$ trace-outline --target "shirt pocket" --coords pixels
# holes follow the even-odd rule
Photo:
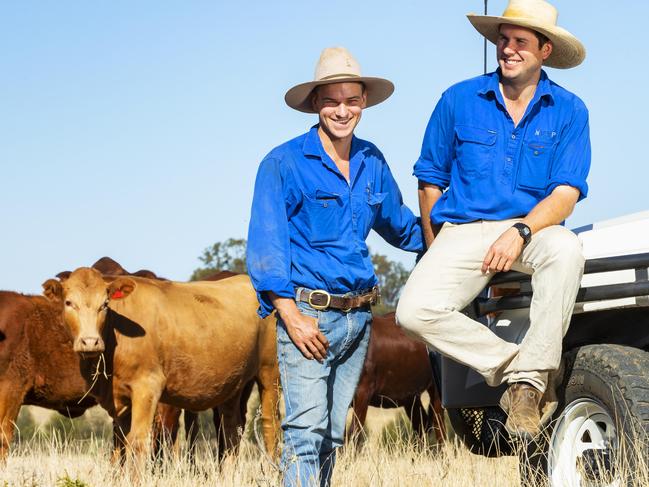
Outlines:
[[[378,208],[383,201],[387,195],[387,192],[379,193],[374,193],[368,192],[368,198],[367,200],[368,204],[374,208]]]
[[[490,171],[494,157],[494,147],[497,137],[497,131],[464,125],[455,125],[456,145],[456,156],[459,167],[463,175],[478,177],[485,177]]]
[[[546,190],[550,174],[552,155],[554,151],[555,142],[554,138],[549,135],[542,134],[536,135],[531,139],[524,141],[521,154],[517,180],[518,187],[540,191]]]
[[[306,213],[306,221],[309,229],[310,243],[315,244],[330,243],[338,240],[341,236],[345,210],[343,200],[339,194],[321,190],[317,190],[314,195],[304,195],[304,209]]]
[[[368,222],[369,222],[366,226],[366,233],[368,233],[370,229],[374,224],[376,217],[380,210],[380,206],[387,196],[387,192],[374,193],[368,190],[367,195],[366,211],[368,211]]]

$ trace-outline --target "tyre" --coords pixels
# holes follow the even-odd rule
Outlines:
[[[503,427],[507,416],[499,406],[480,408],[451,408],[446,410],[455,434],[460,437],[463,442],[472,453],[478,454],[489,457],[497,457],[512,454],[513,450],[507,433]]]
[[[552,422],[540,437],[522,448],[520,465],[523,484],[559,486],[607,486],[642,485],[646,482],[649,429],[649,354],[639,349],[617,345],[588,345],[569,352],[565,357],[565,373],[562,384],[557,392],[559,403]]]

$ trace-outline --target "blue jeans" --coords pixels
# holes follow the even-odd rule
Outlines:
[[[327,338],[329,346],[325,360],[321,363],[314,359],[310,360],[305,358],[289,337],[284,323],[278,318],[277,337],[279,366],[286,412],[282,425],[284,433],[284,446],[282,456],[282,469],[284,473],[284,485],[291,487],[329,486],[335,458],[335,449],[343,444],[346,416],[358,383],[367,351],[370,333],[371,315],[369,308],[354,309],[347,313],[337,310],[316,311],[306,303],[298,302],[298,307],[303,314],[317,318],[320,330]]]

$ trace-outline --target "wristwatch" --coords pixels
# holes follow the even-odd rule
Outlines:
[[[523,240],[524,242],[524,246],[528,244],[531,239],[532,236],[532,232],[528,225],[525,224],[521,222],[516,222],[512,227],[517,229],[519,234]]]

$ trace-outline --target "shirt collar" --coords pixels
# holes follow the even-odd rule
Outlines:
[[[486,96],[490,94],[499,100],[500,90],[499,86],[500,76],[500,67],[497,70],[484,76],[482,85],[478,91],[478,94]],[[537,100],[543,97],[547,97],[551,100],[553,100],[553,95],[549,79],[545,71],[541,69],[541,74],[533,100]]]
[[[306,135],[303,145],[303,152],[305,156],[310,156],[319,158],[323,164],[336,172],[339,172],[329,157],[325,157],[325,151],[318,133],[319,123],[310,128]],[[350,151],[350,182],[353,182],[356,176],[364,163],[365,152],[370,148],[354,135],[352,135],[352,141]]]
[[[321,141],[318,134],[318,129],[319,125],[315,124],[307,133],[303,145],[303,153],[307,156],[321,157],[323,149]]]
[[[324,149],[323,145],[318,133],[319,123],[310,128],[309,132],[307,132],[303,145],[303,153],[307,156],[313,156],[323,159]],[[360,140],[354,135],[352,135],[352,141],[350,151],[350,159],[354,159],[358,152],[364,159],[365,151],[369,148],[358,142]]]

